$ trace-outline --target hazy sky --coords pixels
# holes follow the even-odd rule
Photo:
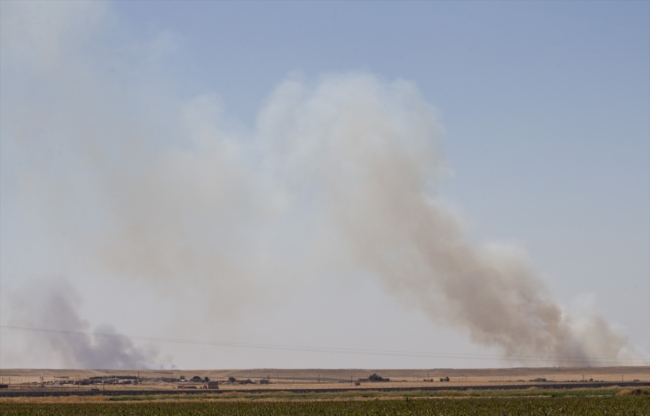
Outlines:
[[[476,341],[465,326],[431,318],[408,297],[394,296],[395,280],[376,279],[372,264],[349,259],[330,232],[321,199],[342,178],[300,165],[326,163],[326,159],[299,156],[312,151],[282,140],[329,124],[317,118],[333,103],[364,106],[371,101],[412,137],[435,137],[434,149],[416,139],[406,148],[437,157],[418,161],[434,179],[433,192],[464,226],[467,244],[509,246],[528,262],[562,310],[577,317],[599,313],[648,358],[650,343],[650,2],[175,2],[2,2],[1,113],[1,318],[3,326],[64,327],[67,322],[38,318],[51,312],[25,313],[48,303],[29,301],[29,294],[51,286],[69,286],[80,316],[73,329],[87,331],[107,323],[123,334],[255,344],[431,353],[430,357],[312,352],[164,343],[142,346],[159,351],[152,360],[185,368],[334,367],[468,367],[522,364],[500,359],[503,349]],[[59,354],[27,354],[24,346],[32,340],[20,331],[2,328],[2,367],[56,367],[88,362],[67,360]],[[292,87],[305,93],[291,114]],[[207,276],[215,273],[233,276],[215,283]],[[182,216],[181,229],[167,220]],[[328,255],[314,255],[321,243]],[[278,122],[278,114],[298,120]]]

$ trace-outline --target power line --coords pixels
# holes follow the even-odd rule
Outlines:
[[[159,337],[131,336],[120,334],[103,333],[41,328],[0,325],[0,327],[11,330],[58,334],[76,336],[85,336],[104,337],[163,343],[217,346],[237,348],[244,348],[322,353],[369,355],[421,358],[450,358],[472,360],[481,360],[489,358],[510,361],[531,361],[570,364],[591,364],[598,363],[602,365],[608,364],[615,365],[625,364],[638,365],[640,361],[605,359],[586,359],[578,357],[551,357],[528,355],[518,355],[506,356],[490,354],[472,354],[402,351],[324,347],[300,346],[219,341]]]

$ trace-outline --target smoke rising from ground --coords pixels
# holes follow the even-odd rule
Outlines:
[[[253,129],[233,127],[217,97],[208,94],[183,103],[169,98],[153,83],[140,88],[139,67],[123,64],[134,56],[86,54],[82,45],[55,48],[33,49],[26,43],[43,36],[11,37],[3,33],[3,79],[12,80],[3,91],[2,146],[28,160],[15,175],[17,205],[47,233],[56,234],[65,229],[101,271],[121,279],[145,279],[172,292],[184,286],[210,296],[215,319],[229,320],[241,306],[251,302],[277,303],[305,279],[361,274],[374,275],[387,291],[428,315],[434,322],[466,329],[474,343],[500,348],[506,356],[520,358],[522,362],[594,365],[638,358],[625,337],[596,314],[573,319],[550,297],[522,250],[502,244],[480,245],[467,243],[461,221],[436,190],[446,171],[440,140],[442,130],[433,110],[412,83],[402,80],[386,81],[367,73],[330,74],[312,82],[293,75],[280,84],[268,98]],[[120,338],[82,337],[76,340],[52,335],[47,341],[68,367],[149,367],[154,359]],[[86,331],[88,324],[76,316],[76,300],[54,286],[44,309],[15,304],[21,324]],[[59,42],[88,30],[73,13]],[[104,67],[107,60],[135,76],[116,81]],[[20,86],[35,79],[42,87],[38,100],[29,97]],[[41,57],[49,66],[45,72],[31,71]],[[160,49],[160,39],[137,50]],[[46,30],[41,27],[22,26],[20,30]],[[91,6],[93,20],[102,13]],[[36,12],[10,10],[20,16]]]
[[[592,315],[575,322],[546,293],[542,283],[526,260],[525,254],[506,246],[481,246],[467,243],[459,220],[436,194],[435,185],[444,168],[438,144],[439,130],[433,112],[419,95],[414,85],[403,81],[382,83],[370,75],[331,76],[312,89],[290,80],[279,87],[261,117],[259,129],[275,133],[268,139],[275,145],[280,144],[287,159],[283,162],[289,173],[289,183],[300,182],[319,198],[322,215],[333,240],[349,254],[355,267],[376,275],[390,292],[428,313],[433,320],[466,328],[474,342],[501,348],[507,356],[564,364],[596,364],[600,360],[631,359],[635,353],[627,348],[627,337],[613,330],[600,316]]]
[[[9,321],[13,326],[25,328],[38,328],[53,329],[53,332],[26,332],[30,352],[47,356],[54,356],[64,368],[87,369],[136,369],[168,367],[172,365],[169,356],[161,361],[157,350],[152,347],[138,347],[127,337],[118,333],[113,326],[106,324],[97,325],[92,334],[87,334],[92,326],[79,315],[80,300],[75,291],[65,280],[54,279],[40,282],[39,286],[25,287],[12,297],[12,314]]]

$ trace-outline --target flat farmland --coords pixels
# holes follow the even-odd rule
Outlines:
[[[555,414],[578,415],[650,415],[650,390],[646,387],[637,388],[603,387],[594,381],[591,388],[547,388],[531,387],[531,380],[546,378],[549,384],[584,378],[614,380],[641,380],[648,367],[613,367],[593,369],[578,368],[570,369],[537,368],[460,370],[243,370],[110,371],[96,370],[3,370],[2,377],[6,383],[11,376],[12,383],[6,391],[40,392],[40,396],[0,397],[0,415],[219,415],[307,415],[544,415]],[[198,381],[169,383],[162,380],[178,380],[181,376],[207,378],[220,382],[218,390],[200,390]],[[109,379],[130,376],[121,380],[138,380],[138,385],[74,385],[75,381]],[[379,382],[363,381],[373,373],[391,380]],[[472,383],[485,389],[457,390],[463,383]],[[63,396],[53,395],[64,389],[80,393]],[[510,390],[499,390],[499,385],[509,383]],[[413,388],[399,392],[389,388]],[[84,395],[91,388],[96,394]],[[259,384],[259,380],[268,380],[268,384]],[[436,390],[426,388],[432,386],[444,388]],[[140,389],[143,394],[129,394]],[[450,381],[439,381],[448,377]]]
[[[380,369],[300,369],[192,370],[66,370],[40,369],[3,369],[0,375],[0,382],[10,385],[10,389],[31,387],[48,388],[69,386],[82,380],[94,379],[96,386],[109,389],[126,388],[179,388],[185,385],[198,387],[200,383],[180,382],[181,379],[190,380],[194,377],[219,382],[219,388],[224,390],[287,389],[326,389],[351,387],[360,388],[385,388],[445,386],[454,387],[473,385],[480,386],[504,386],[518,384],[604,382],[613,383],[650,382],[650,367],[644,366],[629,367],[556,367],[488,369],[426,369],[408,370]],[[139,384],[108,384],[109,379],[121,376],[125,380],[138,380]],[[373,373],[389,381],[372,382],[368,379]],[[86,385],[73,385],[79,388],[90,388]]]
[[[650,415],[650,400],[645,396],[631,396],[595,397],[516,397],[512,398],[494,397],[461,399],[445,398],[416,400],[407,398],[384,400],[339,400],[315,401],[311,400],[291,401],[164,401],[130,402],[41,403],[0,403],[0,414],[9,415],[145,415],[303,415],[311,414],[326,415],[520,415],[546,415],[555,414],[578,415]]]
[[[80,390],[99,389],[103,391],[124,389],[135,390],[199,389],[205,387],[205,379],[219,383],[219,390],[228,391],[280,390],[385,389],[418,388],[459,388],[472,386],[499,387],[561,384],[565,385],[592,384],[595,388],[601,383],[628,385],[632,382],[650,383],[650,367],[549,367],[543,368],[468,369],[419,369],[415,370],[401,369],[294,369],[200,370],[94,370],[4,369],[0,375],[0,382],[8,385],[8,390]],[[371,381],[367,379],[374,374],[389,381]]]

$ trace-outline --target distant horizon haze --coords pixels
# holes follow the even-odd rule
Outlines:
[[[7,368],[440,368],[648,365],[650,355],[650,3],[629,1],[588,3],[452,3],[260,2],[256,3],[35,1],[0,2],[0,368]]]

